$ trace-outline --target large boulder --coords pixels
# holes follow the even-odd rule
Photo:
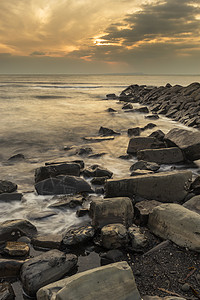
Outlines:
[[[146,149],[153,149],[164,148],[165,146],[165,144],[161,141],[160,141],[153,137],[135,137],[130,139],[127,151],[128,154],[132,154],[136,155],[138,151]]]
[[[80,165],[77,163],[64,163],[62,164],[45,166],[35,169],[35,182],[43,181],[44,180],[51,177],[55,177],[59,175],[67,175],[80,176]]]
[[[163,204],[154,208],[152,212],[149,216],[148,226],[153,233],[158,236],[164,239],[168,239],[180,246],[193,250],[200,252],[200,218],[198,214],[186,208],[181,205],[172,203]]]
[[[170,148],[154,149],[150,149],[138,151],[137,156],[138,159],[150,162],[155,162],[161,164],[169,164],[182,162],[184,161],[184,157],[182,152],[180,148],[176,147],[172,147]]]
[[[35,226],[33,224],[26,220],[22,219],[18,219],[14,220],[10,220],[0,223],[0,243],[3,243],[7,241],[12,241],[16,240],[21,236],[27,236],[30,238],[31,238],[37,234],[37,230]]]
[[[139,196],[145,199],[153,200],[157,200],[161,202],[179,202],[183,200],[186,196],[188,192],[192,178],[192,171],[173,171],[171,172],[164,172],[147,175],[137,176],[115,180],[110,179],[106,182],[105,187],[106,197],[131,197],[135,195]]]
[[[182,205],[187,208],[188,208],[188,209],[193,211],[199,214],[200,214],[200,195],[198,195],[193,197]]]
[[[130,267],[127,262],[123,261],[112,264],[106,266],[100,267],[76,274],[72,276],[56,282],[40,289],[37,294],[37,300],[50,300],[57,299],[55,300],[73,299],[92,300],[90,299],[100,300],[104,299],[117,300],[140,300],[141,298],[138,291],[132,271]]]
[[[41,195],[47,195],[66,194],[74,194],[84,192],[93,192],[89,184],[83,179],[79,177],[67,175],[65,176],[59,175],[61,176],[59,176],[55,178],[49,178],[39,182],[35,184],[35,188],[38,194]]]
[[[21,269],[21,279],[23,286],[25,292],[30,296],[34,296],[39,289],[44,286],[55,281],[60,279],[75,267],[77,263],[77,256],[70,254],[66,254],[58,250],[54,249],[49,251],[30,259],[24,263]]]
[[[123,224],[111,224],[104,226],[101,230],[101,245],[107,249],[116,249],[121,247],[125,247],[127,245],[128,241],[127,229],[126,228]]]
[[[109,224],[118,223],[124,224],[127,227],[131,226],[132,224],[134,212],[132,203],[130,199],[126,197],[117,197],[117,198],[93,200],[90,205],[90,215],[92,218],[92,224],[93,226],[102,228],[104,226]]]
[[[199,131],[197,132],[186,130],[184,129],[174,128],[168,132],[165,137],[167,139],[168,139],[178,146],[181,150],[182,149],[187,159],[193,161],[200,159],[200,133]]]

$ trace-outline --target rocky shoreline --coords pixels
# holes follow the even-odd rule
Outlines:
[[[105,142],[114,139],[122,133],[110,128],[100,127],[98,137],[85,137],[86,145],[79,149],[64,149],[68,152],[75,151],[77,160],[70,160],[70,155],[66,161],[52,162],[35,169],[35,189],[38,195],[54,196],[55,202],[49,206],[47,210],[31,214],[32,219],[49,217],[50,222],[53,215],[52,208],[61,209],[65,207],[77,210],[77,217],[83,220],[81,225],[64,230],[63,234],[41,234],[30,220],[20,219],[7,221],[0,223],[0,300],[21,299],[31,298],[40,300],[85,299],[91,300],[96,299],[131,300],[144,299],[149,300],[200,299],[200,180],[198,162],[200,158],[200,131],[174,128],[165,134],[153,123],[148,123],[143,127],[128,128],[127,134],[130,138],[126,153],[120,157],[122,162],[130,159],[130,177],[115,178],[113,172],[98,164],[98,159],[106,153],[93,154],[91,148],[87,146],[87,141]],[[163,114],[190,127],[199,128],[200,83],[194,83],[186,87],[166,85],[166,87],[151,87],[132,85],[122,92],[119,97],[113,94],[107,95],[107,98],[116,100],[123,104],[121,108],[125,113],[142,114],[146,120],[157,120]],[[0,201],[22,201],[23,194],[17,192],[17,184],[8,181],[0,180]],[[84,157],[97,159],[97,163],[86,167],[84,161]],[[84,253],[84,271],[80,267],[80,253]],[[19,296],[14,288],[16,281],[22,288]],[[143,105],[133,109],[132,103],[139,103]],[[109,107],[108,113],[112,114],[116,111]],[[150,135],[145,135],[148,129],[153,129]],[[22,159],[20,154],[14,160]],[[166,170],[162,166],[172,166]]]

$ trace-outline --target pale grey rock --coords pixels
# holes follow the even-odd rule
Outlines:
[[[141,226],[145,226],[148,222],[148,219],[149,215],[153,210],[156,206],[161,205],[161,202],[153,200],[144,200],[135,204],[134,209],[134,219],[135,223]]]
[[[104,226],[101,230],[101,243],[104,248],[109,249],[115,249],[126,246],[128,242],[128,239],[127,230],[125,226],[121,224],[111,224]]]
[[[130,171],[139,170],[137,169],[144,170],[149,170],[154,172],[159,170],[160,166],[156,163],[154,162],[150,162],[143,160],[139,160],[139,161],[135,163],[130,167]],[[139,150],[138,154],[140,152]]]
[[[200,195],[198,195],[193,197],[182,205],[184,206],[184,207],[199,214],[200,214]]]
[[[60,234],[48,234],[44,235],[39,235],[35,236],[32,240],[32,245],[35,247],[41,248],[54,249],[59,249],[62,241],[62,235]]]
[[[150,162],[154,162],[160,164],[170,164],[182,162],[185,160],[184,157],[183,153],[180,148],[176,147],[172,147],[170,148],[154,149],[150,149],[138,151],[137,156],[138,159]]]

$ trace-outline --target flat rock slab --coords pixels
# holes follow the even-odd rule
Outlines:
[[[182,129],[175,128],[171,130],[166,134],[165,138],[168,139],[178,146],[179,148],[183,150],[185,155],[187,159],[192,161],[200,159],[200,132],[195,132],[183,129]]]
[[[21,269],[21,279],[25,292],[30,296],[34,296],[39,289],[44,286],[55,281],[60,279],[75,267],[77,263],[77,257],[71,254],[67,254],[67,255],[62,252],[58,250],[54,249],[44,253],[40,255],[30,259],[24,263]]]
[[[136,155],[138,151],[148,149],[153,149],[164,148],[165,146],[166,145],[162,142],[153,137],[135,137],[131,139],[130,139],[127,151],[128,154],[132,154]]]
[[[59,249],[62,241],[62,235],[60,234],[48,234],[46,235],[38,235],[32,239],[32,242],[33,246],[41,248],[54,249]]]
[[[21,193],[3,193],[1,194],[0,195],[0,201],[4,201],[8,202],[13,201],[21,201],[21,200],[23,196],[23,194]]]
[[[106,225],[116,223],[120,223],[128,227],[132,225],[133,218],[134,212],[132,202],[129,198],[125,197],[118,197],[116,198],[109,198],[103,199],[93,200],[90,205],[90,215],[92,218],[92,225],[96,227],[100,227],[101,228]]]
[[[5,243],[3,242],[17,240],[20,236],[24,236],[24,235],[30,238],[37,234],[37,230],[35,226],[33,224],[26,220],[22,219],[19,219],[15,220],[11,220],[0,223],[0,243]]]
[[[198,195],[193,197],[182,205],[184,206],[184,207],[197,213],[200,214],[200,195]]]
[[[37,300],[61,300],[68,299],[79,300],[77,299],[88,300],[94,299],[97,300],[107,299],[114,300],[140,300],[141,298],[137,289],[132,271],[127,262],[120,262],[82,272],[65,279],[59,281],[45,287],[39,290],[37,294]]]
[[[170,147],[172,148],[167,148],[148,150],[149,149],[145,150],[138,151],[137,156],[138,159],[150,162],[153,162],[161,164],[169,164],[182,162],[185,160],[184,157],[183,153],[180,148],[176,147]]]
[[[24,262],[24,261],[12,259],[0,259],[0,278],[18,277],[20,272],[20,270]]]
[[[85,137],[83,138],[84,140],[94,142],[98,142],[110,140],[114,140],[115,137],[113,136],[99,136],[95,137]]]
[[[181,205],[172,203],[163,204],[154,208],[152,212],[149,216],[148,226],[153,233],[158,236],[164,239],[168,239],[178,245],[195,251],[200,252],[200,218],[198,214],[186,208]]]
[[[13,241],[15,242],[7,242],[6,245],[3,250],[4,250],[5,253],[11,256],[27,256],[29,253],[30,249],[28,245],[26,243],[22,242],[17,242]]]
[[[148,175],[136,176],[129,178],[125,178],[117,180],[107,180],[105,187],[106,197],[131,197],[135,195],[151,200],[157,200],[161,202],[179,202],[183,200],[186,196],[192,180],[192,173],[189,171],[182,171],[178,172],[174,171],[172,172],[165,172],[153,174]]]

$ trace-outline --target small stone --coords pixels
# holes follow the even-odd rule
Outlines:
[[[2,282],[4,283],[0,283],[0,300],[11,300],[15,299],[15,295],[12,287],[10,283],[6,282]]]
[[[5,247],[4,250],[5,253],[11,256],[26,256],[28,255],[30,250],[29,246],[25,243],[21,242],[7,242]]]
[[[190,286],[186,283],[181,286],[181,290],[184,292],[188,292],[190,290]]]

